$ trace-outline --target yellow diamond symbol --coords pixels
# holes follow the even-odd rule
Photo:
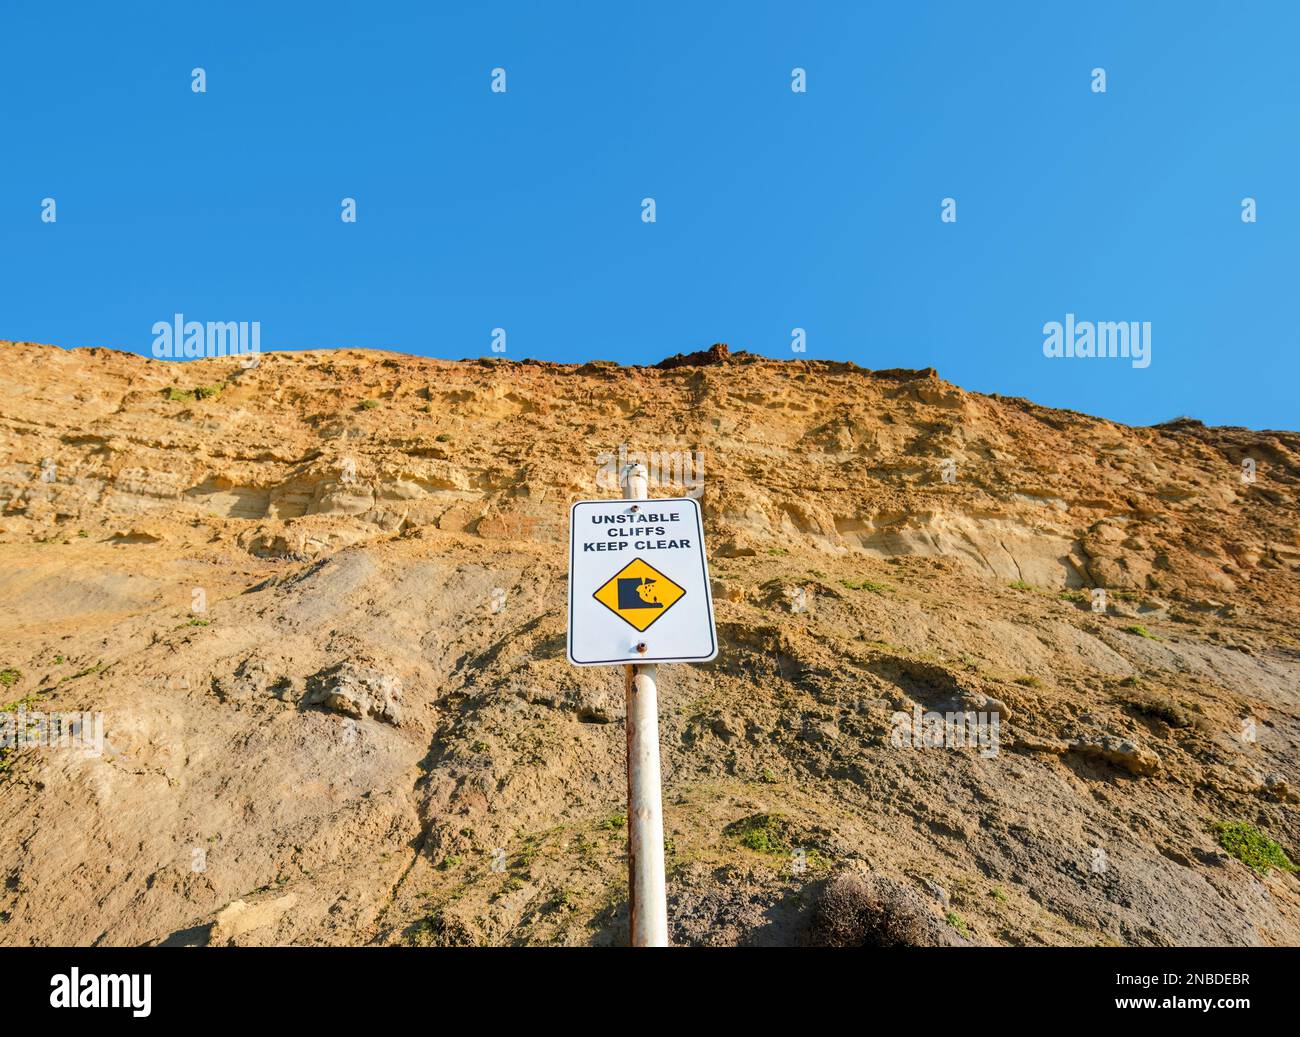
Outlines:
[[[686,594],[686,590],[639,558],[628,564],[594,593],[593,597],[638,631],[644,631]]]

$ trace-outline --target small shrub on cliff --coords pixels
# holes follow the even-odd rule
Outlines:
[[[1300,870],[1288,857],[1282,847],[1251,824],[1244,822],[1219,822],[1214,827],[1214,832],[1220,844],[1226,851],[1262,876],[1272,867],[1284,873]]]
[[[775,854],[786,853],[791,849],[790,834],[790,825],[778,814],[759,813],[740,819],[725,826],[722,832],[738,840],[742,846],[760,853]]]
[[[863,579],[859,581],[847,580],[841,580],[841,585],[850,590],[865,590],[882,596],[893,592],[894,588],[884,584],[867,579]]]
[[[877,875],[863,875],[846,871],[827,882],[815,909],[806,941],[814,946],[831,947],[864,947],[953,946],[966,942],[954,923],[945,924],[933,916],[914,891],[899,883]]]
[[[192,402],[217,397],[226,387],[226,383],[219,382],[208,385],[200,385],[190,389],[181,389],[174,386],[164,388],[161,393],[166,400],[173,402]]]
[[[1147,694],[1131,694],[1121,699],[1124,705],[1138,714],[1158,719],[1172,727],[1181,728],[1191,726],[1195,720],[1190,711],[1168,696],[1152,693]]]

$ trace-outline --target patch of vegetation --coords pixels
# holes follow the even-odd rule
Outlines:
[[[437,870],[445,872],[460,865],[463,859],[458,855],[447,855],[437,866]]]
[[[766,550],[768,554],[774,556],[788,556],[790,552],[788,549],[782,548],[770,548]]]
[[[1084,592],[1079,590],[1063,590],[1058,593],[1059,599],[1078,604],[1090,603],[1090,596]]]
[[[1122,628],[1127,632],[1155,641],[1164,641],[1162,638],[1146,629],[1143,625],[1137,624],[1133,624]]]
[[[98,673],[105,668],[105,664],[101,660],[95,664],[59,680],[60,685],[65,681],[73,680]]]
[[[601,830],[612,831],[624,828],[627,823],[627,818],[625,813],[617,813],[602,821],[598,826]]]
[[[42,693],[38,691],[34,691],[27,694],[21,698],[4,706],[0,706],[0,713],[13,713],[22,709],[26,709],[35,705],[48,697],[48,693]]]
[[[826,573],[818,569],[810,569],[808,571],[810,576],[819,579],[826,579]]]
[[[596,848],[596,843],[589,839],[583,834],[579,833],[574,838],[569,845],[570,851],[576,854],[586,861],[594,861]]]
[[[210,625],[211,621],[207,619],[191,618],[185,626],[194,627],[205,627]]]
[[[490,746],[485,742],[481,740],[477,740],[471,746],[471,751],[475,753],[486,753],[490,750]]]
[[[948,911],[945,916],[945,921],[955,929],[958,933],[964,937],[969,938],[970,934],[969,927],[963,918],[954,912]]]
[[[894,588],[885,584],[867,579],[863,579],[858,581],[848,580],[840,580],[841,585],[847,589],[854,590],[865,590],[878,595],[883,595],[894,592]]]
[[[792,849],[790,824],[780,814],[770,813],[758,813],[740,819],[725,826],[723,830],[724,834],[738,840],[741,845],[756,852],[768,854],[787,854]]]
[[[1014,678],[1014,683],[1021,686],[1037,689],[1041,689],[1045,686],[1042,680],[1035,676],[1029,675]]]
[[[575,894],[570,889],[561,889],[556,892],[547,903],[546,908],[549,912],[556,912],[561,910],[576,911],[578,907]]]
[[[360,401],[359,405],[358,405],[361,410],[370,410],[378,407],[380,404],[377,399],[369,398]]]
[[[435,440],[438,442],[446,442],[450,441],[451,437],[448,433],[440,433],[435,436]]]
[[[522,840],[521,849],[514,856],[510,863],[511,869],[520,873],[526,878],[531,878],[531,866],[534,860],[539,856],[544,840],[559,829],[551,829],[550,831],[527,835],[521,831],[517,834]]]
[[[1272,867],[1286,873],[1300,870],[1289,858],[1281,846],[1248,822],[1218,822],[1213,829],[1219,843],[1226,851],[1262,876]]]
[[[7,687],[11,687],[19,681],[22,676],[21,671],[14,668],[5,668],[0,671],[0,685]]]
[[[993,899],[999,903],[1007,904],[1007,896],[1000,886],[994,886],[991,892]]]
[[[183,389],[173,386],[162,389],[161,393],[166,400],[173,402],[192,402],[217,397],[227,386],[224,381],[210,384],[196,386],[191,389]]]
[[[405,934],[407,943],[412,946],[425,946],[434,942],[443,929],[443,920],[440,911],[434,911],[411,926]]]
[[[768,768],[764,767],[760,774],[760,778],[763,783],[770,784],[775,784],[779,782],[775,774]]]
[[[1008,585],[1013,589],[1025,591],[1031,591],[1035,588],[1022,579],[1017,579]]]

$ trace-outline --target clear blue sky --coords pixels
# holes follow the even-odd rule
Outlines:
[[[1296,429],[1300,346],[1300,3],[626,3],[354,4],[5,2],[0,15],[0,338],[150,351],[152,325],[180,310],[188,319],[261,321],[263,348],[375,347],[452,358],[490,354],[491,328],[507,329],[508,357],[645,363],[715,342],[789,359],[791,328],[807,329],[808,358],[849,359],[869,368],[934,366],[956,384],[1143,424],[1188,414],[1209,422]],[[1142,371],[1121,360],[1045,359],[1042,326],[1070,312],[1082,319],[1151,321],[1154,362]],[[792,67],[807,68],[807,94],[791,93]],[[957,223],[939,221],[941,198],[957,199]],[[491,69],[506,68],[508,93],[491,93]],[[42,198],[57,199],[57,224],[40,221]],[[340,200],[357,199],[358,222],[340,221]],[[1244,196],[1257,198],[1258,223],[1241,222]],[[193,67],[206,68],[207,94],[190,91]],[[657,200],[657,223],[641,222],[641,198]],[[1090,71],[1106,68],[1107,93],[1092,93]]]

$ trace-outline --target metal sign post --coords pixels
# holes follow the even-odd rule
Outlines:
[[[658,727],[657,687],[657,664],[630,664],[625,667],[629,897],[631,944],[636,947],[667,947],[668,942],[660,754]],[[645,465],[629,464],[622,474],[623,496],[625,500],[647,500],[648,480]]]
[[[634,946],[668,946],[661,780],[656,680],[658,663],[705,663],[718,655],[700,503],[692,497],[648,499],[648,472],[643,464],[631,463],[621,471],[622,500],[579,500],[570,506],[567,657],[574,666],[621,666],[625,669],[629,896],[631,941]]]

